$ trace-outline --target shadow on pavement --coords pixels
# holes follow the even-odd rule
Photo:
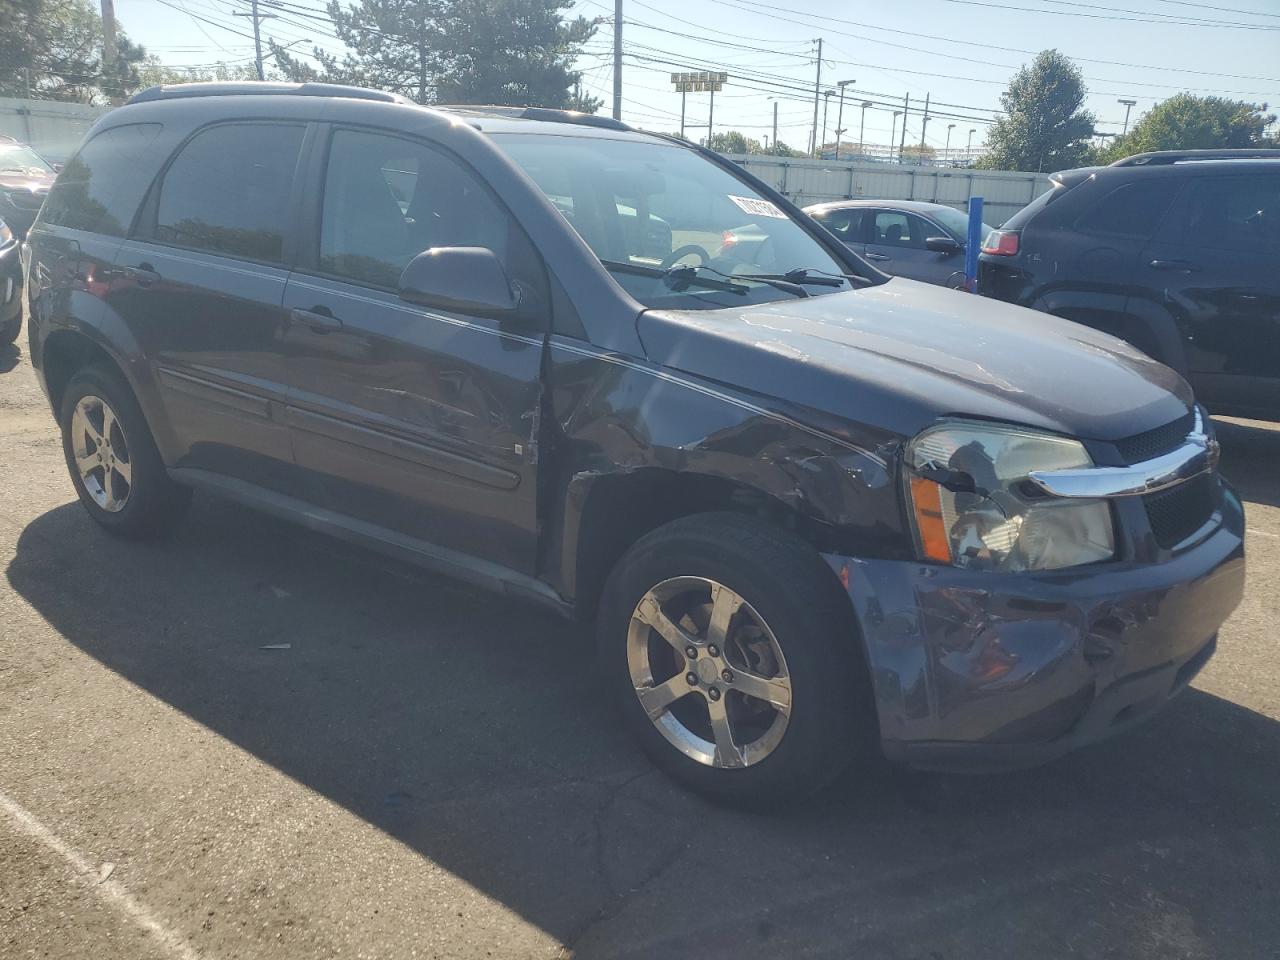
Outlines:
[[[17,366],[21,358],[21,353],[15,344],[7,344],[0,347],[0,374],[8,373]]]
[[[1222,471],[1235,487],[1244,501],[1280,507],[1280,425],[1256,421],[1215,418],[1214,423],[1222,449]]]
[[[589,958],[676,957],[988,958],[993,956],[1264,957],[1280,939],[1275,852],[1280,846],[1280,723],[1194,689],[1139,731],[1035,771],[973,778],[920,775],[878,769],[865,780],[851,774],[812,802],[770,818],[717,809],[671,786],[636,753],[596,691],[589,632],[532,609],[452,584],[227,504],[202,497],[174,540],[149,546],[110,540],[73,504],[54,509],[27,525],[7,573],[10,583],[62,636],[121,676],[436,862]]]

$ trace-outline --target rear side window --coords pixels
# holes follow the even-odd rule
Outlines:
[[[1076,229],[1083,232],[1146,239],[1154,234],[1182,184],[1181,180],[1160,178],[1121,185],[1100,199],[1076,220]]]
[[[1178,240],[1210,248],[1243,252],[1280,253],[1280,175],[1243,177],[1197,178],[1189,189],[1187,199],[1170,223],[1167,233],[1176,231]]]
[[[1050,189],[1041,194],[1019,210],[1002,225],[1000,229],[1010,231],[1023,229],[1032,218],[1060,197],[1066,194],[1071,188],[1059,183],[1053,183]]]
[[[161,123],[120,125],[98,133],[69,161],[58,177],[44,205],[40,219],[42,223],[113,236],[125,236],[159,162],[148,163],[151,145],[162,129]]]
[[[224,124],[200,132],[184,146],[166,172],[158,198],[155,236],[158,241],[192,249],[270,263],[284,262],[284,239],[289,217],[290,198],[304,129],[302,125]]]

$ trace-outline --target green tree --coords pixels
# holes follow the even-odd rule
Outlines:
[[[0,96],[33,98],[86,103],[102,103],[131,94],[139,85],[137,66],[145,56],[144,48],[132,42],[122,30],[116,29],[116,57],[105,70],[102,62],[103,40],[102,20],[89,0],[0,0]]]
[[[709,145],[711,149],[721,153],[732,154],[760,154],[766,152],[759,140],[749,138],[739,131],[735,130],[714,134]]]
[[[252,64],[233,64],[219,63],[211,68],[185,68],[166,65],[155,55],[148,55],[137,67],[140,87],[197,82],[257,80],[256,67]]]
[[[931,164],[936,159],[937,153],[936,149],[927,144],[905,145],[899,153],[903,163],[919,165]]]
[[[1186,149],[1245,148],[1274,145],[1275,141],[1266,137],[1266,129],[1277,117],[1266,113],[1266,106],[1211,96],[1198,96],[1188,93],[1181,93],[1167,99],[1142,116],[1126,136],[1118,138],[1100,153],[1100,161],[1109,162],[1138,153],[1161,150]]]
[[[320,66],[316,69],[272,42],[272,54],[284,76],[292,80],[346,83],[394,91],[421,103],[446,102],[534,105],[595,111],[601,103],[596,98],[573,93],[581,74],[571,68],[583,45],[595,32],[596,24],[581,17],[566,21],[562,15],[572,4],[567,0],[362,0],[344,7],[340,0],[331,0],[326,10],[347,52],[339,58],[315,47],[312,54]]]
[[[1031,171],[1054,170],[1080,166],[1088,162],[1092,154],[1090,141],[1096,120],[1093,114],[1082,108],[1086,92],[1081,72],[1070,59],[1056,50],[1044,50],[1030,64],[1020,69],[1000,98],[1004,113],[988,132],[986,152],[975,165],[983,168]]]

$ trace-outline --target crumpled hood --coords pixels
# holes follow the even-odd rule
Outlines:
[[[1071,322],[1009,304],[940,287],[897,278],[881,285],[841,293],[712,311],[647,311],[638,320],[638,332],[651,360],[671,368],[796,407],[807,407],[908,437],[942,416],[967,416],[1028,425],[1088,439],[1116,440],[1161,426],[1187,413],[1194,399],[1183,378],[1118,339]]]

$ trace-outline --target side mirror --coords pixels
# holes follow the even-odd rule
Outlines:
[[[491,249],[480,247],[434,247],[418,255],[406,266],[400,278],[398,292],[401,299],[418,305],[486,316],[501,316],[514,312],[519,305],[519,294],[513,287],[501,262]]]
[[[944,236],[933,236],[926,239],[925,244],[926,248],[931,251],[943,254],[955,254],[962,250],[964,245],[950,237]]]

